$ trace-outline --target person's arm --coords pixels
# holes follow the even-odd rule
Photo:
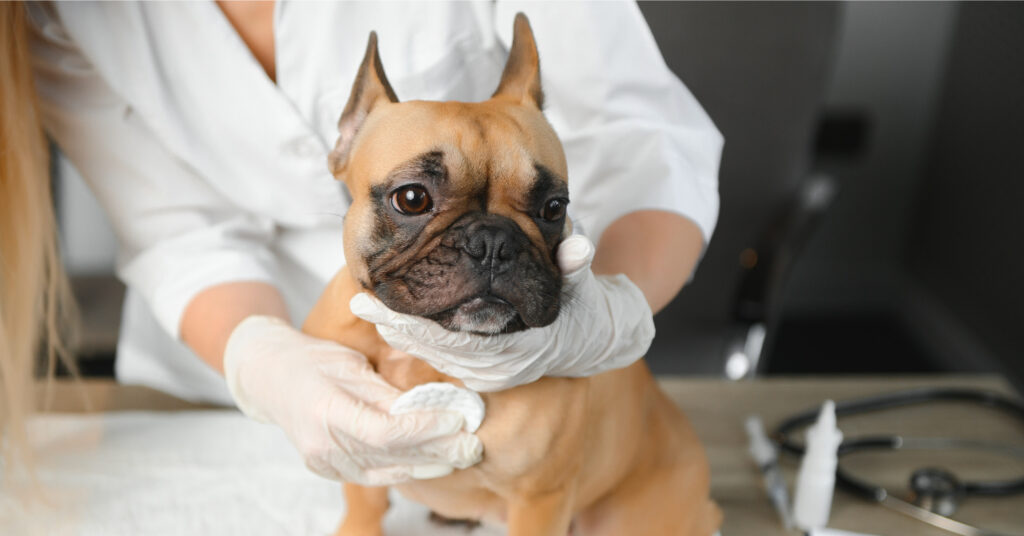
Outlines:
[[[118,239],[117,276],[142,297],[161,326],[171,337],[180,338],[184,308],[205,289],[239,281],[274,281],[274,264],[267,244],[274,237],[274,223],[267,217],[250,213],[232,203],[182,155],[172,150],[153,126],[126,97],[118,93],[62,25],[55,4],[29,4],[34,23],[32,45],[33,62],[41,114],[46,130],[82,175],[106,213]],[[202,350],[209,344],[193,332],[190,338],[199,342],[204,358],[222,352]],[[204,320],[214,326],[227,320],[209,312]]]
[[[694,269],[700,257],[704,244],[700,229],[690,220],[672,212],[645,210],[628,214],[613,222],[604,232],[597,247],[592,269],[596,275],[624,273],[644,294],[653,312],[658,313],[678,294]]]
[[[224,372],[223,363],[224,351],[231,333],[243,319],[255,315],[270,316],[289,321],[288,314],[284,300],[278,289],[269,283],[252,281],[226,283],[207,288],[196,295],[186,307],[181,322],[180,328],[182,340],[206,363],[220,373]]]
[[[246,415],[281,426],[311,469],[323,476],[377,486],[436,475],[479,462],[483,445],[473,434],[463,431],[465,419],[458,411],[442,410],[390,415],[389,408],[403,393],[386,382],[359,352],[330,341],[307,336],[289,324],[283,298],[271,283],[277,270],[269,244],[274,238],[275,224],[269,216],[257,216],[232,203],[183,157],[166,147],[158,134],[122,95],[117,93],[65,30],[51,4],[33,4],[33,63],[44,126],[82,173],[109,216],[119,239],[118,275],[140,293],[164,330],[173,337],[181,338],[212,367],[224,372],[230,394]]]

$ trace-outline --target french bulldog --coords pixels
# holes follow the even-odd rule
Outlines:
[[[348,302],[358,292],[369,292],[395,311],[426,317],[448,329],[497,335],[551,324],[564,304],[561,275],[554,256],[560,241],[570,233],[566,161],[559,139],[544,115],[537,46],[527,18],[521,13],[515,19],[513,44],[497,90],[489,100],[477,103],[412,101],[399,102],[384,73],[373,32],[348,101],[339,121],[339,138],[328,162],[331,170],[347,187],[353,199],[344,221],[345,265],[329,284],[302,328],[309,335],[336,341],[363,353],[386,380],[403,391],[427,382],[462,382],[442,374],[420,360],[389,347],[373,326],[350,313]],[[703,448],[685,416],[659,388],[642,359],[629,367],[586,378],[546,378],[505,391],[482,394],[488,414],[477,434],[485,449],[481,463],[436,479],[416,480],[397,486],[399,492],[446,518],[505,524],[510,536],[564,536],[570,532],[585,536],[660,535],[708,536],[717,530],[722,514],[709,496],[709,467]],[[336,534],[346,536],[379,536],[388,506],[388,489],[344,484],[348,512]]]

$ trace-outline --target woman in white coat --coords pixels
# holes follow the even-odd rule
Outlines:
[[[587,245],[559,255],[584,267],[588,278],[624,272],[634,286],[600,298],[613,305],[595,322],[644,333],[639,339],[610,335],[591,356],[566,351],[593,334],[566,332],[558,350],[522,347],[513,367],[498,377],[476,377],[441,340],[426,342],[432,363],[480,390],[506,388],[546,374],[585,375],[627,364],[643,355],[652,335],[650,316],[669,302],[688,279],[713,229],[718,210],[717,175],[722,138],[697,102],[665,65],[638,8],[633,3],[275,3],[61,3],[29,6],[34,71],[45,129],[88,182],[111,218],[119,240],[118,274],[128,286],[116,368],[119,381],[146,384],[189,399],[239,404],[249,415],[281,425],[315,471],[331,477],[377,485],[437,474],[437,467],[463,467],[479,460],[479,442],[461,430],[461,419],[444,411],[391,417],[385,409],[400,394],[375,374],[355,351],[286,330],[245,329],[247,317],[268,316],[299,324],[328,280],[343,263],[341,221],[349,198],[327,171],[326,160],[369,31],[378,31],[383,61],[398,97],[431,100],[483,100],[494,90],[507,54],[515,12],[529,15],[542,57],[547,117],[563,140],[569,164],[573,219],[597,245],[590,270]],[[384,323],[388,315],[377,311],[370,315]],[[561,315],[572,318],[571,304]]]

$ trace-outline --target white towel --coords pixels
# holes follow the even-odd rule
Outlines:
[[[38,450],[38,475],[45,489],[46,504],[25,502],[25,478],[9,474],[0,496],[0,535],[186,535],[190,536],[331,535],[345,511],[340,484],[320,478],[307,470],[281,431],[274,426],[258,424],[233,411],[198,411],[173,413],[129,412],[88,415],[42,415],[30,424],[31,440]],[[428,509],[393,494],[393,505],[384,523],[387,536],[498,536],[504,531],[487,526],[468,532],[463,528],[439,527],[428,520]]]

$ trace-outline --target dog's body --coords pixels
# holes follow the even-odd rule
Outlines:
[[[569,225],[556,209],[565,191],[566,166],[559,141],[540,113],[541,96],[535,45],[525,17],[519,16],[509,62],[495,98],[481,103],[397,102],[378,61],[373,37],[339,128],[342,134],[331,161],[335,174],[346,181],[354,200],[344,225],[347,266],[337,274],[305,322],[304,332],[362,351],[386,380],[404,391],[422,383],[444,381],[460,384],[417,359],[389,347],[372,325],[352,315],[347,304],[357,292],[372,292],[393,309],[434,319],[451,329],[493,333],[546,325],[558,315],[560,275],[552,258]],[[483,394],[488,414],[477,434],[485,446],[481,463],[438,479],[412,481],[397,487],[402,494],[451,519],[486,520],[507,523],[510,536],[565,536],[571,525],[583,536],[636,534],[706,536],[717,530],[721,515],[709,496],[709,472],[703,449],[685,417],[659,389],[642,360],[629,367],[587,378],[547,378],[506,391]],[[379,535],[388,504],[387,489],[345,485],[348,512],[339,535]],[[390,187],[392,207],[382,204]]]

